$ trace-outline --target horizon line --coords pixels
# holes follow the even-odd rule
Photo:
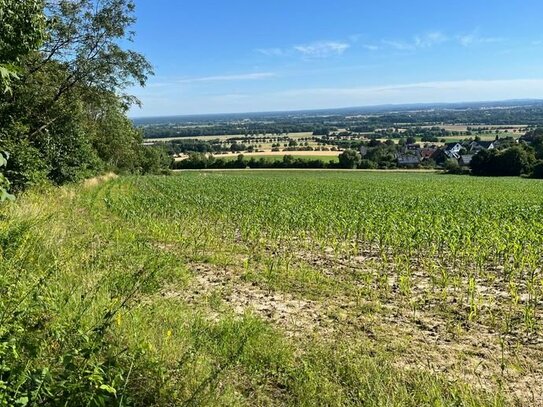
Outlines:
[[[403,103],[375,104],[352,106],[321,108],[312,109],[312,108],[303,109],[283,110],[255,111],[226,112],[212,113],[175,114],[171,115],[139,116],[129,116],[130,120],[146,119],[175,117],[216,116],[253,114],[266,114],[289,113],[318,112],[323,112],[335,110],[362,109],[395,108],[402,107],[408,108],[417,106],[431,108],[432,106],[455,105],[473,105],[493,103],[535,102],[543,102],[543,98],[518,98],[514,99],[488,100],[455,102],[425,102]]]

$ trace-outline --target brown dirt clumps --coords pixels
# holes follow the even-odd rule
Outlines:
[[[281,327],[287,335],[292,336],[306,335],[310,332],[321,333],[327,329],[323,326],[333,323],[333,320],[326,315],[325,310],[318,302],[296,298],[288,293],[274,292],[260,288],[257,284],[245,281],[241,278],[240,274],[226,268],[219,268],[205,264],[195,264],[193,268],[195,275],[192,285],[186,292],[167,291],[163,294],[168,297],[181,297],[189,302],[200,302],[214,294],[218,295],[223,302],[235,313],[240,315],[246,312],[252,312],[260,317]],[[213,318],[219,318],[218,312]]]

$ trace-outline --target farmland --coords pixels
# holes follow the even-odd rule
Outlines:
[[[318,159],[327,162],[332,161],[337,162],[340,152],[312,151],[302,151],[300,152],[291,152],[290,154],[287,152],[279,152],[257,153],[244,153],[244,157],[258,159],[262,158],[269,161],[281,161],[285,155],[291,155],[294,159],[298,158],[305,159]],[[239,154],[235,154],[225,154],[216,156],[219,158],[225,158],[228,160],[235,160]]]
[[[2,208],[0,232],[3,329],[10,331],[10,340],[2,349],[4,367],[17,374],[18,392],[32,388],[35,400],[50,401],[69,393],[71,404],[86,404],[91,400],[139,405],[387,405],[541,405],[543,369],[542,311],[543,183],[533,180],[472,178],[412,173],[271,171],[190,172],[168,177],[127,177],[94,180],[83,185],[33,192]]]
[[[252,168],[273,167],[279,159],[255,162],[259,157],[274,155],[304,155],[305,160],[296,160],[293,164],[288,157],[282,165],[289,168],[320,168],[324,165],[331,168],[373,168],[386,169],[415,167],[444,169],[447,159],[450,167],[465,167],[455,171],[468,173],[471,158],[482,149],[497,149],[502,151],[514,146],[525,147],[537,128],[526,125],[512,124],[505,125],[455,124],[422,120],[428,112],[410,112],[408,122],[391,122],[386,115],[377,115],[375,123],[366,116],[328,116],[318,112],[297,119],[285,114],[271,118],[262,113],[240,121],[238,117],[209,118],[191,119],[179,117],[177,122],[165,122],[163,117],[142,125],[141,130],[146,137],[145,145],[163,149],[174,160],[173,169],[229,168],[232,158],[242,154],[247,157],[246,166]],[[522,165],[521,173],[528,175],[539,174],[535,164]],[[285,132],[279,123],[305,129],[312,127],[313,131]],[[534,157],[520,160],[525,163],[535,162],[542,153],[538,152]],[[343,156],[332,163],[319,156]],[[462,149],[455,152],[447,151],[454,146],[450,143],[459,143]],[[236,165],[241,168],[244,160],[240,160]],[[359,161],[353,151],[361,153]],[[209,123],[216,123],[212,129]]]

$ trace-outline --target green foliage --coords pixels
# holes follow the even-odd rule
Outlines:
[[[132,123],[126,116],[125,110],[116,98],[112,95],[104,95],[103,99],[90,109],[91,116],[87,121],[87,133],[92,135],[91,140],[93,148],[100,159],[108,170],[117,171],[123,173],[131,173],[138,172],[141,159],[143,139],[141,135],[134,127]]]
[[[11,152],[11,159],[6,171],[14,190],[19,191],[47,180],[59,185],[95,175],[105,170],[124,172],[159,172],[170,164],[161,154],[144,149],[140,135],[126,116],[128,105],[138,101],[123,92],[131,84],[143,84],[152,72],[150,66],[143,56],[120,45],[131,39],[133,34],[130,29],[135,21],[133,2],[128,0],[109,0],[97,2],[88,0],[62,0],[53,2],[5,0],[0,3],[0,25],[8,28],[0,33],[0,64],[15,64],[17,71],[4,65],[0,66],[4,84],[10,84],[10,93],[0,94],[0,127],[3,131],[0,148]]]
[[[3,148],[5,148],[13,154],[10,159],[6,168],[6,176],[10,179],[13,184],[15,191],[20,191],[27,188],[45,183],[49,169],[41,156],[41,152],[27,141],[23,140],[17,142],[12,140],[6,140],[3,144]]]
[[[0,86],[3,86],[3,90],[1,87],[0,90],[6,93],[11,93],[11,85],[10,85],[13,80],[19,79],[17,72],[17,67],[13,65],[7,65],[3,64],[5,65],[0,65]]]
[[[133,0],[105,0],[98,2],[87,0],[62,0],[48,3],[47,10],[51,18],[48,38],[43,48],[49,58],[67,58],[68,75],[55,96],[56,100],[76,86],[83,83],[89,87],[103,92],[121,91],[131,84],[144,85],[148,77],[152,72],[151,66],[143,56],[135,51],[124,49],[118,44],[122,41],[132,41],[134,34],[131,28],[135,22],[134,5]],[[126,94],[124,99],[131,99]]]
[[[10,183],[2,172],[0,172],[0,202],[7,200],[13,200],[14,196],[8,193]],[[0,171],[7,165],[9,157],[9,153],[0,151]]]
[[[142,174],[154,174],[167,173],[173,161],[165,149],[159,146],[149,146],[141,148],[140,153],[139,161],[138,162],[140,166],[138,171]]]
[[[339,156],[339,164],[341,168],[346,168],[353,169],[357,168],[360,164],[361,160],[361,156],[360,155],[357,151],[347,149]]]
[[[236,168],[240,169],[249,168],[313,168],[337,168],[336,156],[297,156],[288,154],[273,156],[252,156],[248,158],[241,154],[236,157],[221,158],[220,156],[207,155],[202,153],[190,153],[188,157],[181,161],[173,162],[173,169],[229,169]]]
[[[16,64],[19,62],[20,58],[36,48],[40,45],[44,37],[45,19],[43,13],[43,0],[0,0],[0,48],[0,93],[11,92],[11,82],[19,78],[20,70]]]
[[[33,50],[40,45],[44,38],[45,18],[43,13],[44,3],[42,0],[0,0],[0,25],[2,29],[0,32],[0,62],[16,62],[22,56]]]
[[[519,146],[514,146],[501,151],[495,150],[482,150],[474,156],[470,164],[473,175],[492,176],[518,176],[522,174],[530,174],[535,161],[535,157],[533,151]]]
[[[376,169],[378,164],[373,161],[366,159],[361,159],[358,165],[358,168],[361,169]]]
[[[444,168],[447,173],[454,174],[458,174],[462,173],[462,170],[460,165],[459,164],[458,160],[457,160],[453,158],[451,159],[447,159],[444,164]]]
[[[81,179],[89,177],[99,172],[103,167],[97,153],[93,148],[92,143],[87,132],[82,114],[83,107],[76,103],[71,106],[65,105],[65,110],[57,115],[57,120],[50,125],[48,133],[34,143],[41,152],[49,166],[48,179],[59,185],[70,182],[75,182]]]
[[[533,172],[532,175],[534,178],[543,179],[543,160],[538,160],[535,164],[533,168]]]

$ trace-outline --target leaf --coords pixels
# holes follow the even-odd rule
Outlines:
[[[29,400],[29,398],[25,396],[24,396],[22,397],[21,397],[16,400],[15,399],[15,403],[19,405],[26,406],[28,404]]]
[[[15,399],[15,404],[22,406],[24,406],[28,405],[29,399],[28,397],[24,396],[22,397],[21,397],[16,400]]]
[[[11,194],[9,194],[6,190],[2,189],[0,189],[0,202],[6,201],[13,201],[15,200],[15,196]]]
[[[103,390],[104,390],[109,393],[114,395],[118,394],[116,392],[116,389],[108,385],[104,384],[103,384],[98,387]]]

